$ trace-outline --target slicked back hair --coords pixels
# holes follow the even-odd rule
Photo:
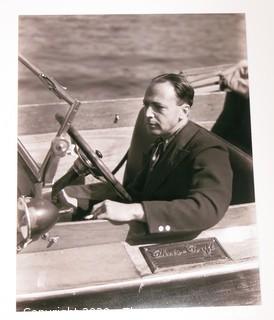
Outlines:
[[[170,82],[172,86],[173,86],[177,96],[181,103],[186,103],[191,107],[193,103],[194,95],[194,90],[184,75],[180,73],[181,74],[169,73],[159,75],[151,80],[151,83],[155,84],[156,83]]]

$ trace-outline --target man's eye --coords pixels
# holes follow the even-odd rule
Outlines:
[[[161,111],[165,110],[165,107],[160,105],[157,105],[156,108],[157,110]]]

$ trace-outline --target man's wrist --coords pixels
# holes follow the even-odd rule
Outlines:
[[[146,222],[145,212],[144,211],[143,206],[139,203],[133,203],[135,204],[131,204],[132,208],[133,216],[133,220],[144,222]]]

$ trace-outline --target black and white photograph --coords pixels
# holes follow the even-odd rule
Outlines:
[[[249,44],[248,14],[243,10],[227,12],[199,12],[57,13],[33,14],[25,11],[17,15],[17,50],[16,183],[16,255],[15,259],[16,313],[58,311],[134,310],[147,309],[185,309],[231,307],[260,308],[264,301],[262,282],[264,278],[260,256],[265,251],[262,247],[260,216],[261,197],[257,203],[258,150],[256,137],[258,130],[254,124],[255,79]]]
[[[250,115],[248,62],[246,51],[245,14],[146,14],[148,15],[19,16],[18,179],[17,310],[79,308],[132,308],[255,305],[260,303],[260,288],[252,155]]]

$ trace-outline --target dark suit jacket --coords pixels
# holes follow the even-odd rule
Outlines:
[[[126,187],[134,200],[142,203],[145,213],[150,233],[161,233],[178,232],[188,234],[197,234],[217,223],[224,215],[230,203],[232,190],[232,172],[229,159],[229,155],[225,145],[214,136],[202,128],[190,121],[189,121],[185,127],[179,132],[171,142],[151,173],[148,173],[148,164],[151,155],[147,154],[144,158],[144,164],[143,169],[133,183]]]

